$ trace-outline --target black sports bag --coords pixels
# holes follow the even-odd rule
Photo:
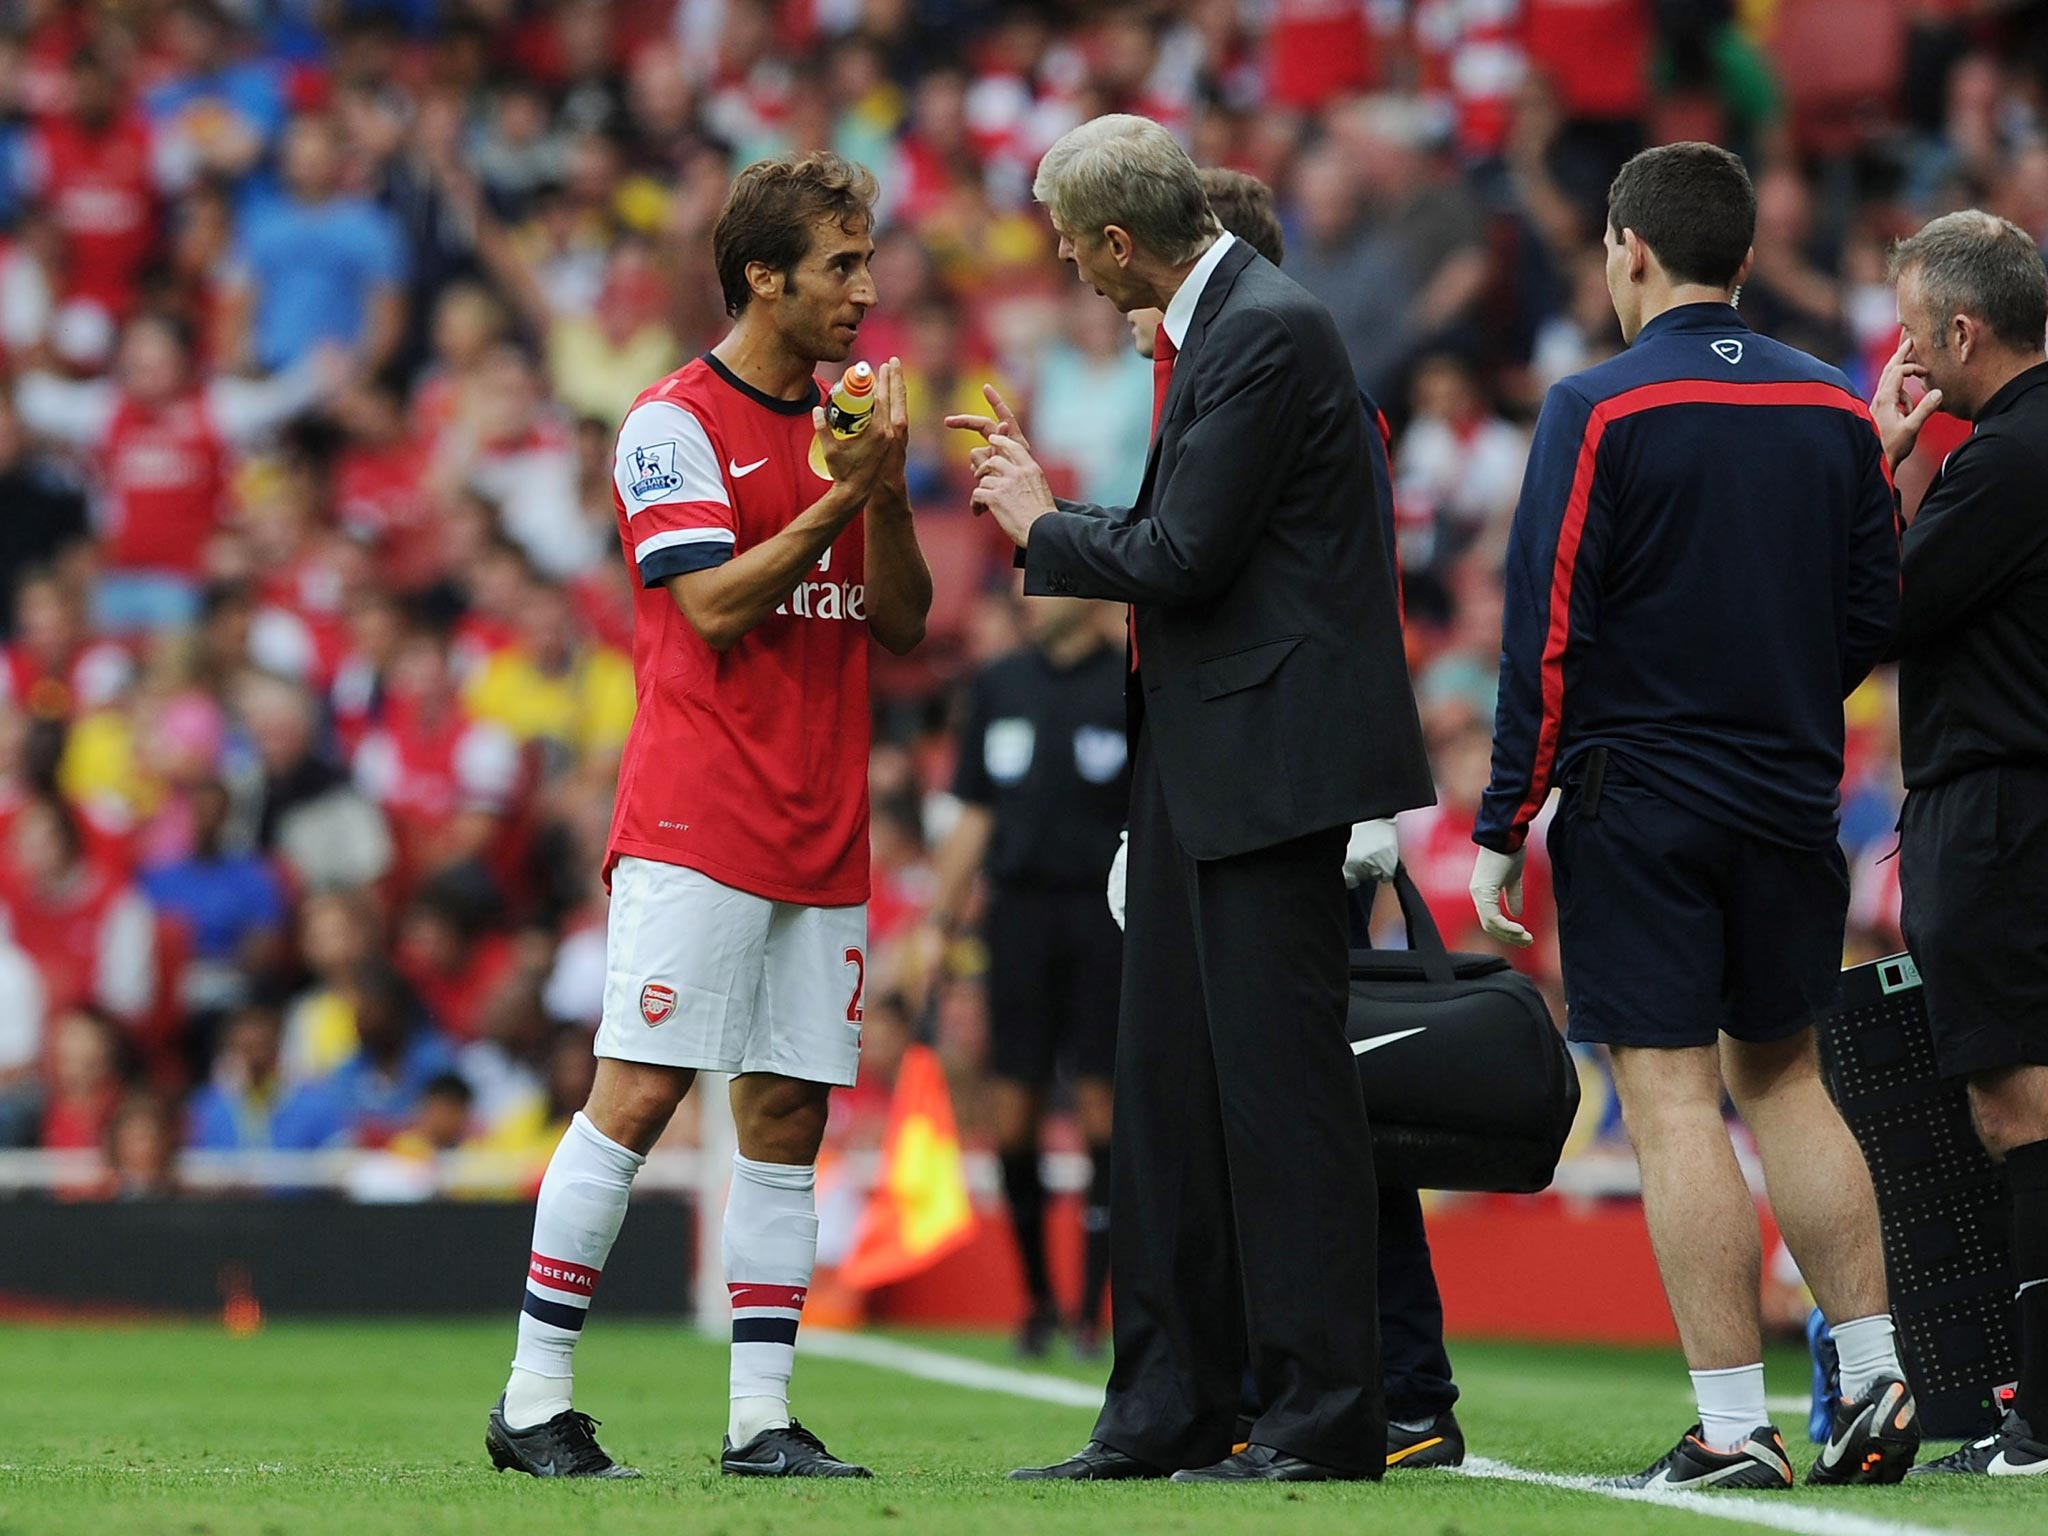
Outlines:
[[[1394,881],[1409,937],[1410,950],[1353,950],[1347,1032],[1357,1059],[1372,1131],[1376,1175],[1381,1183],[1433,1189],[1530,1193],[1549,1186],[1580,1103],[1576,1067],[1539,991],[1498,955],[1449,952],[1408,872],[1401,868]]]

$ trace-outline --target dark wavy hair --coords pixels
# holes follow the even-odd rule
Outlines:
[[[849,235],[869,227],[879,186],[870,171],[833,153],[820,151],[754,162],[736,176],[712,233],[713,255],[727,314],[738,317],[753,297],[745,271],[754,261],[788,274],[809,254],[812,224],[821,216],[830,214]]]

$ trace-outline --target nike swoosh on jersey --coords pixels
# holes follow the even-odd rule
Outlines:
[[[728,473],[733,479],[743,478],[758,470],[767,463],[769,459],[765,457],[750,464],[743,466],[732,460],[728,460]]]
[[[1364,1040],[1351,1042],[1351,1048],[1355,1055],[1361,1055],[1424,1032],[1428,1026],[1419,1026],[1407,1030],[1397,1031]]]

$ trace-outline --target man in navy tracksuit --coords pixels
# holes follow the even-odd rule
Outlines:
[[[1794,1479],[1781,1436],[1767,1423],[1761,1354],[1756,1215],[1720,1114],[1724,1085],[1755,1135],[1776,1220],[1842,1346],[1842,1401],[1810,1482],[1893,1482],[1906,1473],[1921,1435],[1893,1340],[1870,1175],[1819,1077],[1811,1021],[1836,992],[1848,888],[1837,832],[1845,699],[1881,653],[1899,614],[1899,543],[1888,471],[1869,413],[1838,370],[1748,330],[1733,308],[1755,227],[1755,195],[1739,159],[1708,144],[1676,144],[1644,152],[1622,169],[1610,192],[1606,277],[1630,350],[1552,388],[1541,413],[1510,541],[1493,776],[1478,817],[1473,897],[1488,931],[1517,944],[1531,937],[1501,910],[1519,911],[1524,838],[1555,784],[1563,797],[1550,831],[1571,1039],[1607,1044],[1627,1127],[1638,1154],[1649,1230],[1699,1400],[1700,1424],[1630,1484],[1785,1489]]]

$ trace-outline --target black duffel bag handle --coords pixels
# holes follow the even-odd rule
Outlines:
[[[1440,985],[1509,968],[1506,958],[1500,955],[1449,951],[1426,902],[1403,863],[1399,863],[1391,883],[1399,903],[1407,942],[1406,950],[1363,949],[1351,951],[1352,973],[1388,969],[1390,962],[1412,975],[1419,969],[1422,980]]]

